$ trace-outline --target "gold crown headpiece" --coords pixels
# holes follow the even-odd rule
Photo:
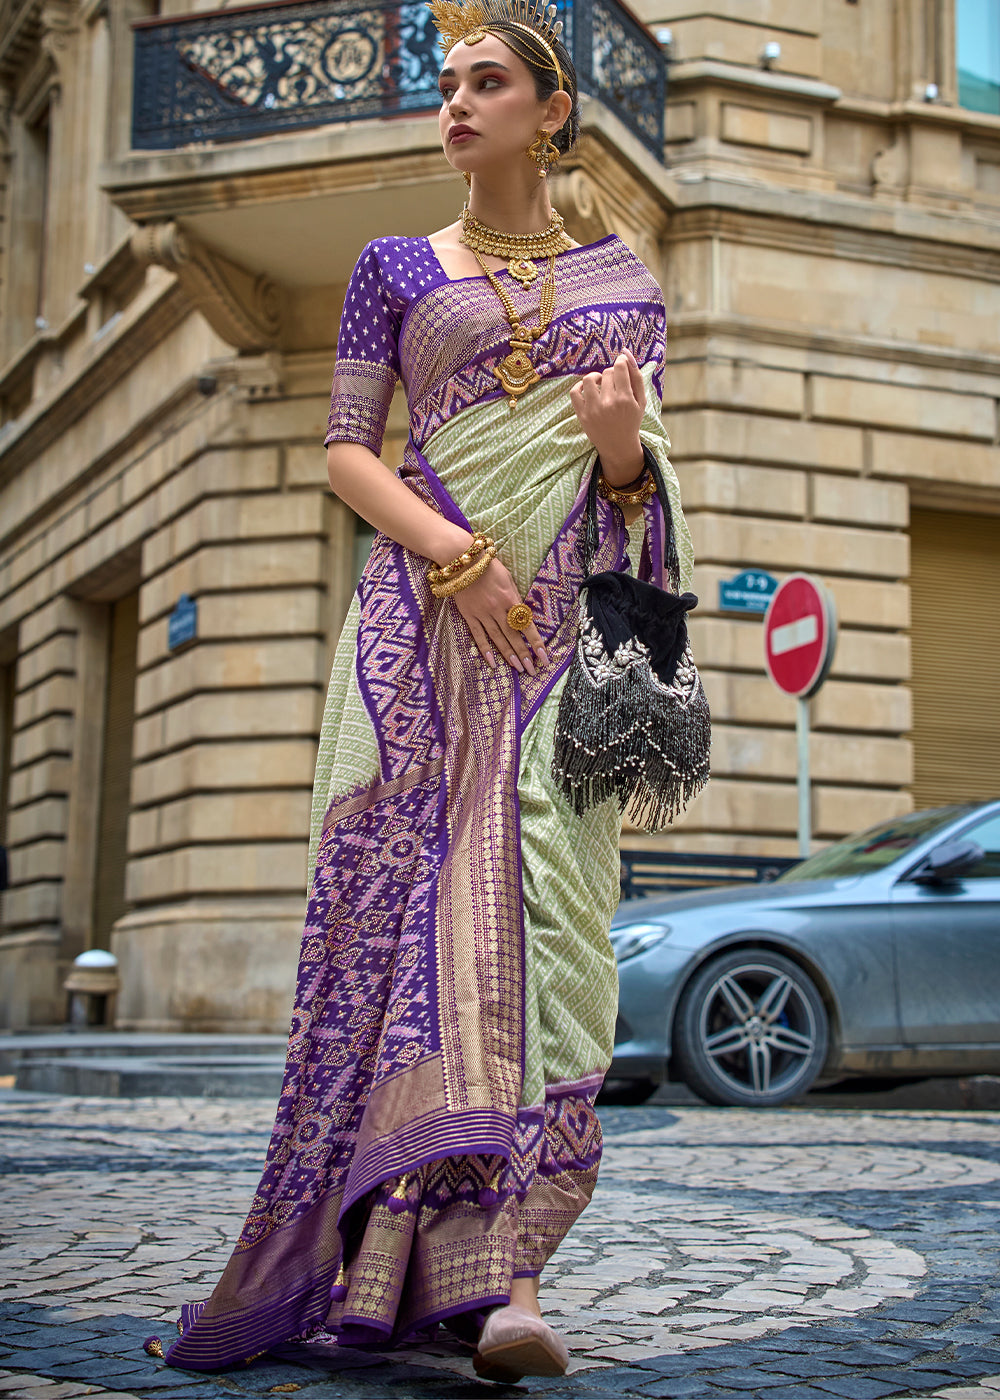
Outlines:
[[[481,41],[494,26],[511,27],[530,34],[547,53],[557,77],[559,90],[565,90],[564,77],[553,46],[563,29],[563,23],[556,18],[557,6],[553,3],[545,4],[543,0],[463,0],[428,0],[428,6],[441,37],[440,46],[446,54],[456,43],[463,41],[471,45]]]

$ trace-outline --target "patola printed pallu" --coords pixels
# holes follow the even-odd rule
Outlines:
[[[383,1347],[443,1323],[475,1340],[485,1308],[508,1301],[512,1277],[537,1275],[593,1194],[602,1145],[593,1102],[612,1054],[618,980],[607,931],[618,899],[620,815],[613,802],[576,817],[551,778],[553,731],[562,683],[576,643],[583,492],[595,456],[568,398],[577,375],[605,368],[627,347],[643,368],[650,400],[641,433],[669,480],[680,575],[671,586],[688,587],[691,551],[659,416],[665,329],[662,296],[653,278],[622,242],[613,236],[558,257],[556,315],[535,349],[541,380],[510,410],[494,373],[511,337],[498,297],[483,277],[448,281],[425,238],[383,238],[366,247],[351,279],[342,319],[327,441],[355,441],[379,453],[396,379],[406,389],[411,433],[400,475],[412,490],[451,520],[489,532],[535,617],[551,663],[535,677],[481,664],[457,608],[429,593],[425,561],[378,534],[338,646],[324,718],[315,790],[311,888],[283,1089],[262,1179],[235,1251],[211,1299],[184,1309],[170,1364],[201,1370],[243,1361],[289,1339]],[[628,530],[619,510],[601,501],[599,569],[628,569],[663,584],[664,522],[655,497]],[[527,325],[537,322],[538,294],[502,274]]]

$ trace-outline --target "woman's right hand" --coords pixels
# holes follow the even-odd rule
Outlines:
[[[510,574],[499,558],[494,558],[480,579],[451,597],[448,601],[455,606],[468,625],[475,648],[485,663],[495,669],[498,655],[517,671],[535,675],[536,666],[547,667],[548,659],[541,638],[533,621],[522,633],[511,628],[507,621],[507,611],[523,601]]]

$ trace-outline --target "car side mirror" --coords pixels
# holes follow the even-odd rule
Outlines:
[[[978,844],[970,840],[958,840],[943,843],[931,851],[911,878],[914,882],[929,884],[947,883],[960,878],[971,870],[984,859],[984,851]]]

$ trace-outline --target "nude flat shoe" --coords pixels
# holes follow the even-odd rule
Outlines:
[[[483,1379],[512,1384],[525,1376],[557,1376],[565,1374],[569,1361],[569,1352],[560,1337],[537,1315],[515,1304],[495,1308],[488,1316],[480,1336],[477,1350],[473,1357],[474,1370]]]

